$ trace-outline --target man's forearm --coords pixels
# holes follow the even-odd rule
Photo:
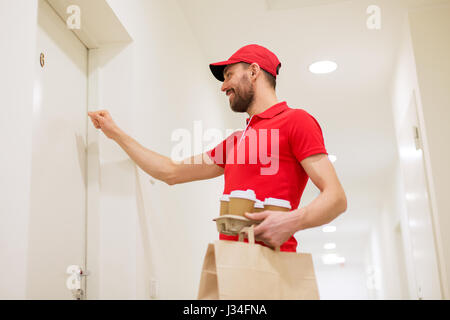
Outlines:
[[[293,212],[296,217],[295,221],[296,231],[317,227],[328,223],[332,221],[347,209],[347,201],[344,193],[337,194],[325,191],[319,194],[310,204],[305,207],[300,208]]]
[[[120,146],[141,169],[156,179],[169,183],[172,170],[172,162],[170,158],[159,154],[142,146],[134,139],[119,129],[113,140],[119,144]]]

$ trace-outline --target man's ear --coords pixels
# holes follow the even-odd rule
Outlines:
[[[253,76],[257,74],[260,69],[259,65],[257,63],[253,63],[249,66],[250,70],[250,74]]]

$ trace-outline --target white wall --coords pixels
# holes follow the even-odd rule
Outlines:
[[[395,125],[398,128],[409,104],[411,95],[414,89],[417,95],[418,113],[424,147],[424,154],[433,214],[433,223],[435,227],[435,237],[441,270],[441,280],[445,297],[449,298],[450,250],[450,236],[447,231],[450,227],[450,218],[448,214],[450,210],[450,201],[447,195],[449,191],[448,182],[450,178],[450,170],[448,166],[450,129],[448,125],[450,118],[450,63],[447,59],[450,55],[450,44],[448,40],[450,29],[450,6],[423,7],[411,12],[403,30],[403,40],[400,46],[397,65],[394,74],[392,89],[392,102]],[[398,191],[399,197],[403,197],[403,193]],[[417,293],[411,292],[413,298]],[[403,204],[401,209],[405,210]],[[410,291],[415,289],[410,287]]]
[[[430,156],[425,160],[429,163],[433,194],[432,200],[433,206],[436,237],[440,245],[441,274],[442,280],[445,284],[445,297],[450,300],[450,235],[448,231],[450,227],[450,199],[448,195],[450,191],[449,183],[450,179],[450,168],[448,164],[450,156],[450,129],[449,125],[450,119],[450,43],[449,39],[450,31],[450,5],[410,12],[410,18],[412,41],[416,62],[418,81],[421,94],[424,126],[426,130],[427,149]]]
[[[405,194],[400,169],[400,164],[398,160],[392,171],[393,178],[392,193],[394,200],[392,209],[395,214],[394,229],[395,234],[392,239],[396,242],[393,250],[397,252],[396,256],[398,273],[402,279],[400,281],[401,288],[400,293],[400,297],[403,299],[417,299],[417,291],[415,279],[415,268],[412,253],[412,248],[409,230],[409,224],[406,212]]]
[[[392,96],[393,115],[396,128],[399,128],[401,120],[406,109],[409,104],[412,91],[417,87],[416,83],[417,81],[415,69],[415,64],[411,45],[409,23],[405,15],[403,26],[401,42],[399,46],[397,61],[394,73],[391,96]],[[404,192],[403,183],[401,179],[400,167],[400,163],[397,161],[397,169],[395,170],[396,182],[394,190],[396,198],[396,210],[400,218],[402,228],[403,244],[405,250],[406,268],[408,283],[408,291],[410,298],[417,299],[417,291],[415,279],[415,273],[412,255],[412,249],[409,234],[408,220],[404,198]]]
[[[0,4],[0,34],[1,44],[0,59],[3,63],[0,81],[0,94],[1,98],[0,115],[0,142],[2,149],[0,156],[1,171],[0,178],[0,299],[24,299],[25,295],[28,230],[29,202],[31,169],[31,147],[33,96],[33,77],[34,65],[38,58],[35,54],[37,19],[37,0],[2,0]]]
[[[363,264],[339,265],[329,265],[315,264],[315,269],[316,275],[320,274],[317,279],[320,297],[321,300],[362,300],[369,299],[368,292],[366,286],[365,272]]]
[[[102,135],[97,136],[100,168],[100,190],[99,213],[89,212],[97,217],[91,221],[89,242],[88,269],[94,272],[88,283],[88,298],[113,299],[150,299],[150,279],[157,280],[157,299],[196,299],[203,258],[208,242],[219,238],[212,218],[218,216],[219,197],[223,189],[223,178],[174,186],[170,187],[159,181],[150,182],[150,177],[139,169],[137,178],[134,166],[125,152],[116,144]],[[108,109],[119,126],[144,146],[167,156],[176,142],[171,142],[171,133],[178,128],[185,128],[193,132],[193,121],[201,120],[204,128],[226,128],[223,115],[230,108],[223,101],[219,100],[221,84],[213,78],[197,42],[175,1],[160,1],[136,0],[132,1],[110,0],[109,3],[133,38],[133,43],[125,47],[115,46],[93,53],[90,58],[100,57],[99,94],[97,101],[101,104],[100,108]],[[90,127],[89,135],[98,134]],[[207,142],[200,151],[206,150]],[[113,277],[120,280],[112,282]]]
[[[398,191],[400,185],[398,164],[392,166],[389,171],[386,171],[387,175],[386,180],[390,182],[386,186],[384,199],[381,205],[379,215],[375,220],[372,228],[369,243],[366,254],[366,271],[368,271],[368,277],[372,279],[372,284],[369,288],[369,297],[376,299],[409,299],[408,286],[408,274],[410,273],[403,260],[405,253],[399,251],[404,251],[404,240],[402,235],[397,236],[398,226],[402,226],[401,215],[402,210],[398,208],[398,201],[402,201],[402,190]]]

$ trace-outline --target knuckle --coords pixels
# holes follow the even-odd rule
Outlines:
[[[260,225],[258,228],[258,234],[264,234],[266,230],[264,225]],[[255,228],[255,232],[256,234],[256,230]]]
[[[262,232],[260,236],[263,238],[265,239],[263,240],[269,240],[270,238],[268,233],[265,229],[263,233]]]

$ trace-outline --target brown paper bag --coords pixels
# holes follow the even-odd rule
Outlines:
[[[233,241],[218,240],[208,246],[204,261],[199,288],[198,299],[253,300],[276,300],[283,299],[316,300],[320,299],[311,254],[290,252],[281,252],[254,243],[253,227],[249,227],[248,232],[249,243]]]

